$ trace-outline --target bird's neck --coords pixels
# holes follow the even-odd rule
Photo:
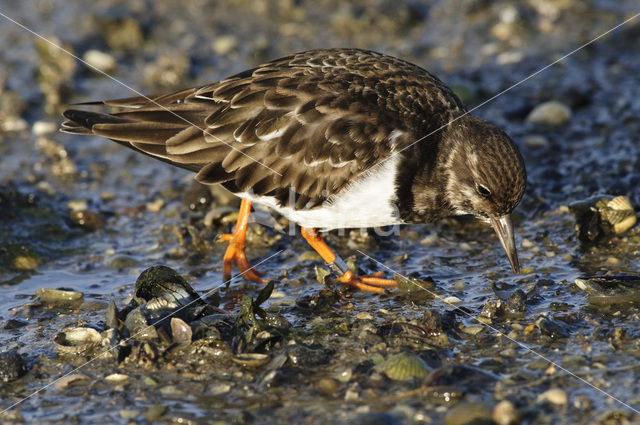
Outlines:
[[[423,223],[436,221],[452,214],[452,209],[446,200],[446,173],[442,166],[447,160],[447,148],[440,143],[431,143],[426,140],[423,145],[409,150],[398,163],[398,171],[396,179],[398,206],[400,217],[405,223]]]

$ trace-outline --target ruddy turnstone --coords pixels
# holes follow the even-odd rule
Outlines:
[[[449,216],[471,214],[493,225],[514,272],[520,272],[510,214],[519,202],[526,188],[525,164],[515,144],[501,129],[467,113],[459,98],[437,78],[414,64],[383,54],[355,49],[326,49],[308,51],[281,58],[209,85],[164,94],[96,102],[123,110],[109,114],[70,109],[64,112],[63,131],[75,134],[96,134],[161,160],[197,173],[195,179],[206,184],[220,184],[241,198],[240,214],[234,232],[221,237],[230,243],[223,260],[224,278],[229,278],[233,259],[248,280],[264,281],[245,256],[245,237],[252,201],[270,207],[301,226],[303,236],[337,274],[339,282],[378,294],[396,283],[379,275],[357,276],[348,269],[343,260],[326,245],[316,229],[355,228],[430,222]]]

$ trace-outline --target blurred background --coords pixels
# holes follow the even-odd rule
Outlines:
[[[524,274],[514,278],[489,227],[460,219],[404,229],[399,237],[381,240],[360,231],[328,238],[345,255],[359,249],[401,272],[435,280],[440,296],[454,296],[476,316],[490,303],[522,287],[527,301],[516,321],[500,322],[500,329],[513,333],[573,370],[618,369],[637,363],[639,323],[638,306],[625,297],[623,307],[593,304],[573,282],[577,276],[639,274],[640,240],[637,227],[613,238],[597,226],[585,230],[568,205],[598,196],[627,196],[636,210],[640,202],[640,55],[640,17],[531,78],[521,81],[640,12],[637,0],[416,1],[248,0],[202,1],[0,1],[0,292],[0,341],[24,357],[30,375],[2,388],[3,407],[47,383],[73,363],[57,362],[51,340],[60,328],[81,322],[103,325],[107,303],[114,298],[120,307],[128,302],[135,278],[150,265],[165,264],[178,270],[200,293],[220,285],[222,245],[211,242],[217,234],[230,230],[237,201],[222,190],[193,186],[191,175],[97,138],[74,137],[57,132],[63,110],[71,103],[155,93],[206,84],[290,53],[321,47],[355,47],[379,51],[413,62],[441,78],[471,108],[508,89],[473,113],[504,128],[522,150],[529,176],[528,192],[514,215]],[[288,223],[263,211],[258,220],[271,225],[251,227],[249,256],[257,261],[274,256],[259,268],[280,282],[271,309],[284,315],[308,346],[322,344],[330,360],[280,371],[278,386],[262,385],[260,371],[235,370],[235,376],[197,371],[193,378],[156,367],[154,379],[161,384],[151,389],[142,372],[129,372],[133,383],[116,387],[95,383],[111,369],[103,364],[75,391],[64,386],[42,393],[2,416],[8,421],[57,422],[80,414],[79,422],[106,423],[155,420],[213,423],[213,417],[236,423],[315,422],[403,423],[441,421],[447,412],[422,399],[406,399],[383,410],[366,403],[328,408],[322,400],[344,401],[351,394],[384,394],[371,379],[371,343],[350,333],[369,320],[377,331],[392,322],[417,320],[427,311],[453,311],[429,298],[406,294],[392,297],[357,296],[355,303],[333,304],[328,313],[308,312],[308,303],[321,289],[313,268],[320,263],[302,241],[277,231]],[[491,413],[497,400],[510,399],[522,422],[605,423],[613,410],[628,419],[633,412],[545,365],[518,370],[540,359],[512,343],[507,348],[493,336],[474,337],[459,330],[440,354],[441,362],[473,364],[514,379],[477,397]],[[638,406],[639,381],[636,369],[627,372],[583,376],[632,405]],[[84,293],[82,305],[50,307],[34,296],[40,288],[64,288]],[[336,320],[345,325],[330,342],[312,333],[315,321]],[[569,397],[544,404],[537,395],[557,386]],[[354,376],[366,369],[366,378],[339,380],[333,376],[344,364]],[[254,295],[259,288],[235,279],[231,286]],[[357,255],[353,260],[367,272],[377,268],[373,262]],[[160,416],[146,416],[158,404]],[[459,324],[471,326],[469,318],[459,317]],[[321,389],[314,382],[330,378]],[[316,372],[313,382],[301,378]],[[223,305],[236,314],[237,305]]]

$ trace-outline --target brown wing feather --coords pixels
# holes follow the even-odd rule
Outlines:
[[[464,109],[462,104],[441,82],[421,68],[398,59],[371,52],[352,49],[331,49],[304,52],[274,61],[214,84],[160,95],[104,101],[105,105],[125,109],[111,115],[80,111],[66,111],[62,131],[83,134],[98,134],[181,167],[197,171],[196,179],[204,183],[222,183],[234,191],[252,191],[256,194],[274,196],[282,203],[287,203],[290,185],[296,193],[298,208],[319,205],[332,193],[337,193],[367,168],[447,122],[452,114]]]

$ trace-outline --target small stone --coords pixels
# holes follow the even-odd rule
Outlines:
[[[314,251],[306,251],[302,253],[298,257],[297,261],[299,262],[310,261],[322,261],[322,259],[318,253]]]
[[[32,129],[32,133],[37,136],[42,136],[53,133],[57,130],[58,126],[55,122],[43,121],[38,121],[33,124]]]
[[[128,409],[124,409],[119,411],[120,416],[124,419],[132,419],[139,415],[140,411],[138,410]]]
[[[566,105],[557,101],[549,101],[538,105],[530,112],[526,119],[527,122],[533,124],[538,124],[550,126],[557,126],[565,124],[571,119],[571,109]]]
[[[23,256],[21,255],[14,258],[12,264],[13,268],[23,271],[28,271],[36,269],[39,263],[38,259],[34,257],[28,256]]]
[[[215,396],[220,395],[227,393],[231,390],[231,386],[229,383],[225,382],[214,382],[209,388],[209,392],[213,395]]]
[[[145,415],[145,419],[150,422],[155,421],[159,419],[166,413],[167,409],[167,407],[163,405],[154,405],[150,407],[146,411]]]
[[[111,73],[115,71],[117,67],[116,61],[112,56],[107,53],[98,50],[92,49],[86,52],[83,56],[83,61],[87,63],[90,67],[102,72],[107,73]]]
[[[145,377],[143,381],[144,385],[149,386],[154,386],[158,385],[158,382],[153,379],[154,378],[149,377]]]
[[[132,257],[123,254],[121,255],[115,256],[108,261],[107,266],[112,269],[124,269],[139,266],[139,261]]]
[[[501,400],[494,408],[492,416],[494,422],[498,425],[514,425],[520,423],[520,419],[518,415],[517,411],[514,405],[510,401],[506,400]]]
[[[67,203],[67,208],[71,210],[72,211],[78,211],[87,210],[88,206],[87,201],[85,200],[72,200]]]
[[[24,131],[28,129],[28,125],[27,121],[19,117],[9,117],[1,121],[0,129],[5,132],[20,132]]]
[[[443,298],[442,301],[447,304],[459,304],[463,301],[459,298],[454,296],[450,296]]]
[[[235,36],[228,35],[227,36],[217,37],[212,43],[212,49],[216,54],[221,55],[226,55],[232,51],[237,48],[238,42]]]
[[[317,383],[316,387],[318,391],[327,396],[331,396],[335,394],[339,388],[340,385],[338,381],[330,378],[320,378]]]
[[[360,320],[374,320],[374,316],[367,312],[361,312],[356,314],[356,318]]]
[[[568,401],[568,397],[565,391],[560,389],[556,388],[555,389],[551,389],[544,392],[538,395],[537,400],[539,402],[548,402],[554,405],[559,406],[563,406],[567,405]]]
[[[164,204],[164,200],[161,198],[157,198],[157,199],[153,201],[146,204],[146,207],[147,211],[153,212],[157,212],[161,210],[163,208]]]
[[[87,231],[94,231],[98,230],[104,226],[105,222],[101,215],[88,210],[78,210],[70,212],[70,218],[74,223],[82,228]]]
[[[90,380],[90,377],[86,375],[77,373],[79,374],[74,374],[66,375],[56,381],[55,382],[55,386],[58,390],[62,390],[77,382]]]
[[[492,412],[490,408],[483,404],[475,403],[461,402],[451,409],[449,410],[444,419],[444,425],[461,425],[481,423],[490,423],[492,416]]]
[[[528,239],[524,238],[523,240],[522,238],[521,246],[522,248],[527,250],[534,247],[536,245]]]
[[[542,148],[547,146],[551,143],[549,141],[546,137],[539,135],[531,135],[524,138],[524,145],[530,148]]]
[[[105,382],[112,384],[119,384],[129,379],[129,376],[125,374],[118,373],[114,373],[109,375],[104,378]]]
[[[354,389],[348,389],[345,393],[344,402],[349,402],[356,401],[360,399],[358,391]]]

